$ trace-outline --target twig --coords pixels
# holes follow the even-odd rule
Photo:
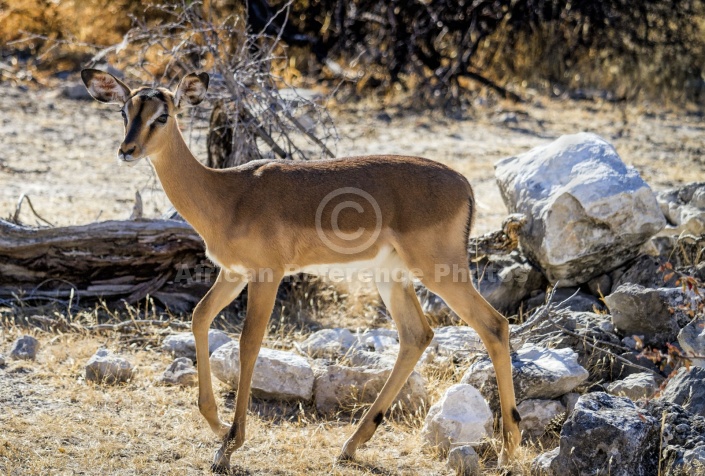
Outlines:
[[[31,203],[30,197],[23,193],[20,197],[17,203],[15,212],[13,216],[11,221],[16,224],[20,225],[19,216],[21,211],[22,203],[26,200],[31,210],[37,218],[45,223],[51,227],[56,226],[50,222],[39,215],[33,206],[32,201]]]

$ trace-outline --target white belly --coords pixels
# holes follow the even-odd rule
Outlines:
[[[341,263],[330,263],[301,266],[293,264],[285,266],[284,275],[289,276],[302,273],[328,277],[331,281],[361,281],[365,282],[386,281],[392,280],[396,281],[409,279],[409,271],[392,247],[383,247],[375,257],[367,260],[353,261]],[[269,274],[273,270],[252,270],[237,264],[227,266],[213,255],[207,251],[206,256],[222,269],[245,276],[248,281],[265,273]]]

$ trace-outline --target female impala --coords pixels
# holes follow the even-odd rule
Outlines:
[[[377,278],[376,286],[399,331],[400,349],[394,368],[380,394],[342,449],[341,458],[352,458],[358,446],[369,440],[434,335],[422,312],[409,277],[410,269],[428,289],[440,296],[482,338],[496,369],[503,420],[503,461],[514,452],[520,440],[511,369],[507,321],[476,291],[468,277],[467,241],[474,210],[473,192],[465,177],[436,162],[420,158],[399,156],[371,156],[304,162],[263,160],[224,170],[209,169],[198,162],[188,149],[176,122],[177,113],[184,105],[202,102],[210,79],[206,73],[186,75],[173,93],[163,88],[131,89],[108,73],[93,69],[82,70],[82,78],[91,95],[101,102],[121,104],[126,134],[118,152],[119,159],[129,163],[149,156],[169,200],[205,241],[208,256],[222,269],[214,285],[194,310],[192,328],[195,337],[198,366],[199,409],[214,432],[224,439],[214,458],[213,471],[228,471],[231,453],[243,444],[253,370],[281,278],[294,272],[324,273],[336,270],[371,270]],[[215,316],[248,285],[248,307],[240,341],[240,374],[233,425],[228,426],[219,419],[211,382],[208,348],[208,329]]]

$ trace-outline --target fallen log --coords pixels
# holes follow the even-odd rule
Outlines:
[[[78,226],[36,228],[23,226],[0,220],[0,298],[19,299],[29,301],[56,300],[95,301],[136,303],[149,295],[173,311],[180,312],[190,310],[209,288],[211,279],[215,277],[215,270],[205,257],[203,241],[186,222],[175,220],[146,220],[108,221]]]
[[[0,220],[0,298],[28,302],[54,301],[67,302],[77,306],[103,301],[109,304],[125,303],[134,304],[149,296],[171,311],[178,312],[189,312],[206,292],[217,275],[217,269],[206,259],[203,241],[186,222],[175,219],[138,219],[122,221],[108,221],[76,226],[34,228]],[[503,230],[472,239],[469,243],[470,256],[475,260],[488,254],[505,254],[516,248],[518,241],[516,232],[525,222],[525,217],[511,215],[503,225]],[[289,280],[279,292],[284,297],[296,283]]]

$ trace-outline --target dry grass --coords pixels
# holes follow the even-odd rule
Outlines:
[[[11,343],[18,335],[29,332],[41,341],[37,362],[10,362],[0,370],[0,472],[9,475],[72,474],[207,474],[218,441],[204,423],[196,405],[197,390],[158,386],[155,381],[172,359],[156,349],[161,338],[157,333],[150,343],[126,345],[119,335],[59,334],[17,328],[6,323],[0,332],[0,351],[7,355]],[[381,474],[389,475],[450,474],[441,455],[434,451],[421,448],[420,433],[424,415],[391,419],[383,424],[370,442],[359,451],[357,462],[343,465],[336,464],[335,458],[356,421],[347,414],[331,420],[321,419],[311,404],[281,403],[253,400],[248,423],[248,441],[233,457],[233,465],[243,474],[263,475],[334,474],[346,475]],[[135,364],[136,374],[131,383],[112,387],[89,384],[83,378],[85,361],[101,346],[105,346],[125,356]],[[436,401],[446,388],[459,380],[463,369],[448,364],[424,369],[431,401]],[[216,381],[216,394],[224,419],[232,418],[233,390]],[[491,440],[480,449],[488,474],[499,474],[495,469],[499,440]],[[530,462],[539,453],[533,446],[522,449],[512,474],[528,474]],[[269,334],[267,346],[282,342],[280,336]]]

